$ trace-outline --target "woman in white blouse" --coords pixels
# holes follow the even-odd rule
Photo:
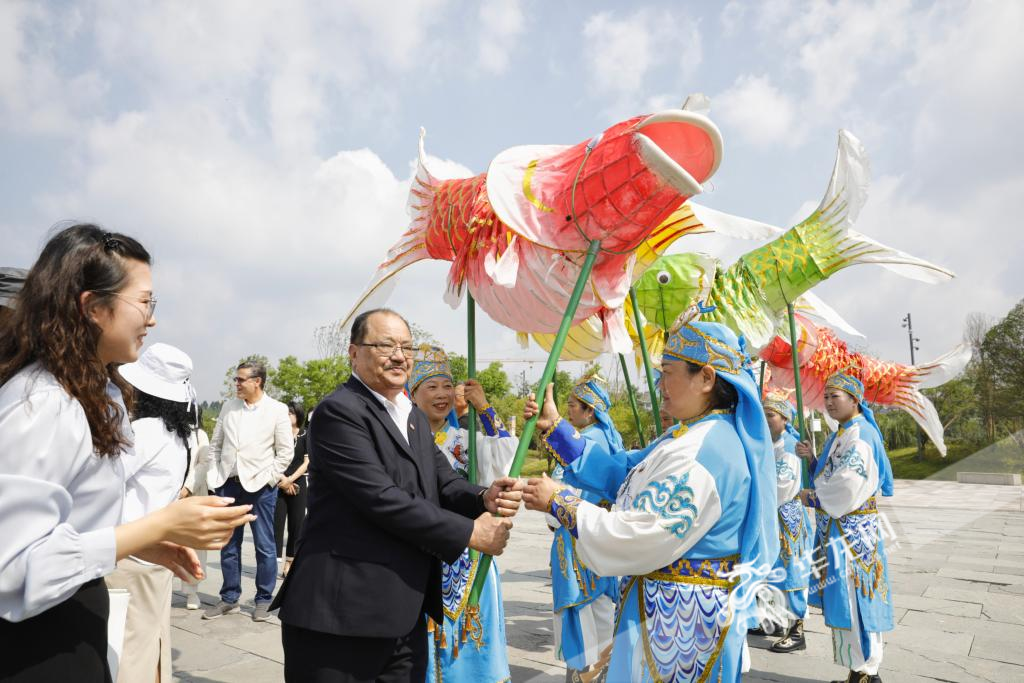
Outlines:
[[[116,367],[136,360],[149,328],[155,325],[149,254],[135,239],[82,223],[62,229],[48,241],[19,294],[15,312],[0,326],[0,539],[0,640],[4,645],[0,665],[0,681],[109,681],[106,634],[109,599],[102,577],[114,570],[116,561],[132,555],[162,565],[183,579],[201,573],[193,547],[221,548],[236,527],[252,519],[247,506],[227,507],[231,501],[213,497],[184,499],[133,522],[122,524],[126,461],[132,455],[132,433],[126,408],[132,394]]]
[[[178,498],[189,475],[193,432],[196,420],[195,394],[190,381],[193,365],[189,356],[175,346],[156,342],[146,350],[136,362],[120,366],[119,373],[135,389],[132,426],[135,435],[133,456],[126,458],[126,494],[121,521],[129,522],[165,507]],[[117,680],[124,683],[158,680],[162,683],[170,683],[172,668],[170,633],[170,611],[173,574],[163,567],[130,557],[118,562],[116,570],[106,578],[107,587],[127,589],[130,595],[123,648],[118,667]]]

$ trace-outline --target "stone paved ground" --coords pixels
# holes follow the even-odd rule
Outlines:
[[[990,681],[1002,683],[1024,679],[1024,488],[925,481],[897,481],[896,496],[881,506],[892,524],[898,545],[890,548],[890,570],[893,583],[897,626],[887,637],[882,674],[885,681]],[[553,655],[547,561],[550,536],[540,514],[524,512],[519,516],[510,548],[500,560],[513,682],[557,683],[565,678]],[[172,615],[175,678],[182,681],[259,683],[282,680],[282,656],[278,622],[255,623],[250,620],[251,601],[241,614],[203,622],[197,612],[184,610],[184,598],[176,593]],[[807,652],[779,656],[766,651],[767,639],[751,638],[753,668],[745,681],[825,681],[845,675],[831,660],[831,642],[819,613],[808,619]],[[216,602],[220,579],[214,552],[202,591],[206,603]],[[251,541],[246,541],[244,596],[252,601],[254,568]]]

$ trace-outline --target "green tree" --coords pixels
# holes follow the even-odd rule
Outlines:
[[[223,386],[222,396],[225,400],[237,397],[234,380],[233,382],[238,365],[247,362],[262,362],[267,369],[269,386],[273,373],[273,367],[268,358],[261,354],[249,354],[227,369]]]
[[[270,392],[273,397],[282,400],[300,400],[307,412],[350,377],[351,371],[348,359],[341,356],[309,360],[302,364],[293,356],[288,356],[280,360],[274,374],[274,379]]]
[[[492,402],[498,399],[504,398],[509,392],[511,385],[507,375],[503,370],[500,362],[495,361],[489,364],[487,368],[477,373],[477,379],[483,388],[488,400]]]
[[[450,354],[448,358],[454,382],[457,384],[466,380],[468,376],[468,362],[467,357],[459,354]]]
[[[991,377],[992,385],[992,412],[995,418],[1001,422],[1000,436],[1019,430],[1024,419],[1024,299],[1008,312],[1006,317],[989,330],[982,345]]]
[[[553,378],[554,390],[554,395],[557,405],[562,406],[566,402],[568,395],[574,384],[571,376],[567,371],[557,370]],[[543,397],[538,397],[539,401]]]

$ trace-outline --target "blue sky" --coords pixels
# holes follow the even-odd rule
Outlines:
[[[726,142],[723,164],[700,201],[715,208],[787,226],[816,205],[828,181],[839,127],[860,136],[872,158],[873,186],[857,229],[881,241],[948,267],[961,277],[948,284],[927,287],[868,265],[839,274],[818,292],[868,337],[863,345],[882,357],[906,361],[907,343],[899,319],[912,311],[924,358],[938,356],[959,342],[964,317],[975,310],[1000,318],[1024,293],[1018,205],[1024,194],[1022,157],[1024,5],[1001,2],[868,2],[648,3],[434,2],[0,3],[0,150],[5,165],[0,191],[0,236],[3,265],[30,265],[55,221],[86,218],[136,236],[154,253],[159,325],[149,338],[179,345],[195,358],[201,397],[215,396],[227,365],[248,352],[313,358],[312,330],[343,315],[406,222],[404,203],[421,125],[438,174],[484,170],[495,153],[517,144],[578,142],[631,115],[678,106],[689,92],[705,92]],[[464,350],[464,315],[441,302],[446,266],[424,262],[407,270],[390,303],[456,351]],[[540,350],[519,351],[512,334],[482,317],[482,358],[540,358]],[[756,245],[702,237],[678,241],[672,251],[705,250],[728,261]]]

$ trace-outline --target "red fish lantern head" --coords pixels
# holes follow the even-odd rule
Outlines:
[[[690,197],[702,191],[702,184],[718,169],[722,154],[722,138],[716,126],[703,114],[675,108],[621,122],[588,141],[570,147],[547,145],[516,147],[499,154],[487,171],[487,194],[499,218],[516,232],[536,243],[564,250],[585,249],[588,242],[596,238],[607,251],[628,251],[636,248],[657,226]]]

